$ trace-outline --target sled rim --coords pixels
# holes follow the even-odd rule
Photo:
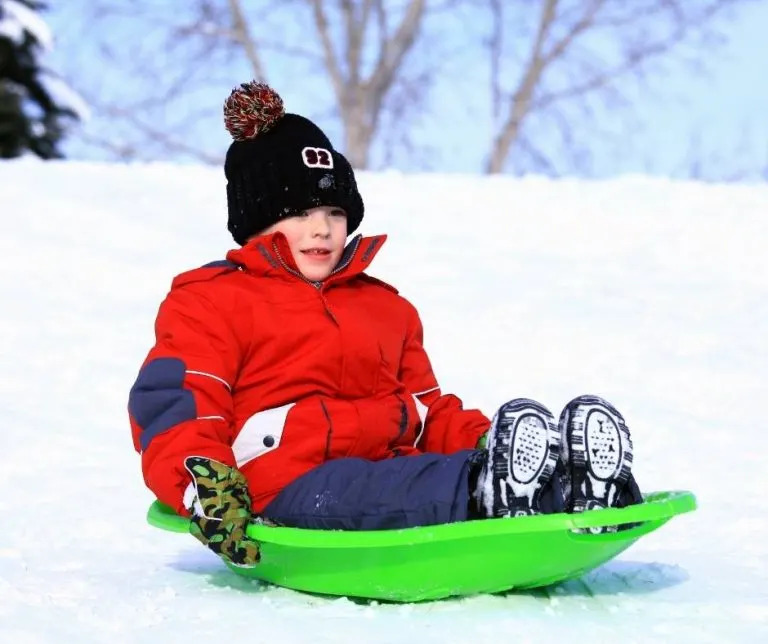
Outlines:
[[[644,503],[623,508],[611,508],[577,514],[558,513],[511,518],[487,519],[394,530],[366,531],[331,531],[269,526],[257,522],[248,526],[247,533],[250,538],[263,543],[306,548],[374,548],[397,547],[494,535],[567,531],[630,524],[642,524],[624,531],[603,534],[573,533],[576,539],[610,540],[644,534],[653,530],[675,516],[695,510],[697,506],[695,495],[688,491],[667,491],[646,494]],[[190,520],[175,513],[173,509],[156,500],[151,504],[147,514],[147,521],[152,526],[169,532],[189,533]]]

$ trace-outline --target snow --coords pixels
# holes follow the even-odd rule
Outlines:
[[[444,387],[491,414],[501,402],[518,395],[539,399],[556,413],[572,396],[593,392],[609,399],[623,412],[633,433],[636,475],[644,490],[689,489],[697,493],[700,509],[675,519],[584,579],[543,591],[400,606],[309,596],[237,578],[190,536],[161,532],[146,525],[145,513],[150,501],[130,439],[126,413],[127,393],[151,341],[155,310],[175,273],[220,258],[231,245],[226,229],[224,182],[220,170],[157,164],[124,166],[28,160],[0,163],[0,403],[3,466],[0,470],[0,631],[3,642],[129,642],[229,640],[354,643],[497,641],[532,642],[569,640],[578,632],[591,642],[768,642],[768,477],[764,464],[768,383],[768,185],[699,185],[633,176],[603,182],[447,176],[360,175],[367,211],[362,232],[391,234],[371,273],[396,284],[421,310],[432,360]]]
[[[6,36],[11,40],[17,43],[21,43],[25,31],[31,34],[43,50],[48,51],[53,48],[53,37],[50,29],[47,24],[36,11],[14,0],[3,0],[0,21],[0,36]]]

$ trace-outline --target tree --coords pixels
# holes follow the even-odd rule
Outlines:
[[[40,56],[51,47],[50,31],[37,13],[45,7],[42,3],[31,0],[0,0],[0,158],[15,158],[29,151],[44,159],[58,158],[62,156],[59,145],[64,135],[68,121],[78,120],[79,116],[72,105],[68,105],[55,97],[51,88],[45,84],[45,75],[52,75],[40,64]]]
[[[556,174],[560,171],[558,160],[568,155],[571,166],[582,171],[595,128],[585,128],[588,115],[599,105],[630,113],[632,102],[628,90],[630,83],[664,75],[664,64],[688,55],[700,68],[705,55],[723,36],[713,28],[717,18],[729,10],[753,0],[538,0],[528,3],[487,0],[492,17],[492,32],[489,41],[493,109],[496,127],[486,164],[486,172],[497,173],[507,170],[510,163]],[[539,141],[552,139],[551,133],[557,133],[561,144],[555,153],[542,148]],[[529,10],[534,3],[537,11]]]
[[[392,29],[388,24],[392,14],[386,10],[384,0],[365,0],[356,3],[351,0],[341,0],[339,10],[342,26],[336,30],[344,35],[334,38],[326,7],[328,3],[321,0],[311,0],[314,23],[322,46],[324,65],[330,78],[344,127],[345,151],[354,167],[368,168],[371,144],[377,132],[386,99],[399,75],[403,74],[403,64],[418,36],[426,8],[426,0],[410,0]],[[366,50],[374,42],[375,62],[365,65]],[[366,40],[366,34],[371,31],[376,32],[375,40]],[[334,44],[341,41],[340,48]]]
[[[278,3],[270,0],[192,0],[171,7],[149,0],[87,0],[82,9],[88,14],[82,29],[99,25],[95,35],[110,34],[98,43],[99,55],[129,82],[101,93],[104,83],[100,73],[88,88],[89,102],[118,126],[109,128],[109,136],[92,135],[89,142],[109,149],[121,159],[163,157],[171,153],[206,162],[221,162],[221,143],[210,136],[212,117],[220,118],[217,104],[197,102],[195,97],[219,94],[222,102],[227,90],[248,79],[271,82],[279,93],[298,81],[308,95],[320,96],[306,115],[341,124],[340,146],[355,168],[371,167],[371,147],[381,131],[382,116],[389,110],[400,114],[420,102],[408,89],[414,81],[427,85],[418,64],[405,65],[416,45],[427,13],[427,0],[286,0]],[[205,128],[198,129],[199,119],[205,119]],[[289,112],[296,101],[286,100]],[[114,37],[122,29],[123,37]]]
[[[758,0],[280,0],[189,0],[183,3],[152,0],[67,0],[66,11],[74,28],[71,73],[98,113],[98,125],[83,133],[83,140],[121,160],[184,159],[220,164],[227,141],[221,122],[220,103],[231,88],[251,78],[270,83],[286,98],[286,107],[317,120],[357,168],[376,168],[406,151],[411,159],[427,147],[419,138],[417,119],[440,124],[425,164],[436,170],[452,144],[462,162],[483,145],[487,160],[472,161],[489,173],[537,171],[555,175],[570,172],[588,174],[595,137],[617,141],[615,147],[642,146],[642,140],[626,141],[636,103],[658,88],[668,68],[688,63],[703,68],[725,34],[721,19],[731,10]],[[607,113],[614,121],[613,132],[602,117]],[[657,94],[672,94],[675,88],[663,87]],[[472,114],[456,127],[457,115]]]

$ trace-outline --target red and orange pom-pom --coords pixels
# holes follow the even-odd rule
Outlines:
[[[241,141],[253,138],[259,134],[267,131],[284,116],[285,111],[282,99],[271,87],[264,83],[252,81],[242,84],[233,90],[224,103],[224,118],[225,126],[235,141]]]

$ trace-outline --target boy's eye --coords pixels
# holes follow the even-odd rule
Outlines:
[[[342,209],[333,209],[329,214],[329,216],[336,217],[347,217],[347,213]],[[310,213],[307,211],[300,211],[295,213],[292,217],[299,218],[306,218],[310,216]]]

